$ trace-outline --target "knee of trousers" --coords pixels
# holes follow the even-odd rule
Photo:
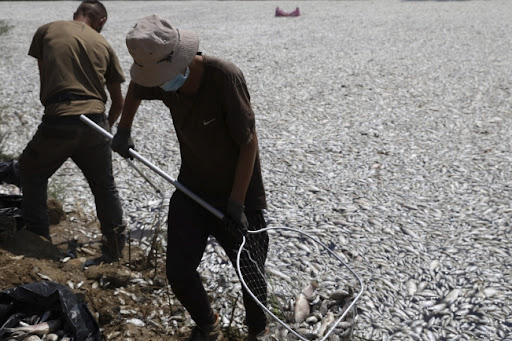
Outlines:
[[[201,280],[198,274],[193,275],[195,276],[187,276],[185,277],[179,274],[175,273],[171,273],[167,272],[167,278],[170,286],[173,292],[178,296],[180,296],[191,291],[191,290],[202,286]]]
[[[166,269],[166,275],[170,285],[174,288],[174,287],[178,288],[190,286],[192,282],[193,283],[199,280],[200,282],[200,278],[197,272],[193,269],[187,269],[181,266],[180,262],[167,262]]]

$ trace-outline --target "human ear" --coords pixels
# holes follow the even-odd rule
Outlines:
[[[100,33],[107,20],[107,18],[105,17],[103,17],[99,19],[95,29],[98,33]]]

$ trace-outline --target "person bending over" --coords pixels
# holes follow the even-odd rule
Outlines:
[[[137,110],[142,100],[161,100],[169,109],[181,151],[181,164],[178,181],[218,209],[226,212],[226,220],[222,221],[177,189],[171,197],[168,215],[168,239],[166,261],[166,273],[173,292],[190,314],[196,325],[189,340],[221,340],[220,317],[213,311],[197,270],[201,260],[210,235],[214,236],[226,252],[233,264],[236,260],[236,254],[242,235],[248,230],[256,230],[266,227],[263,211],[266,207],[266,198],[261,173],[254,113],[251,107],[249,94],[243,74],[234,64],[222,59],[203,55],[198,51],[199,39],[196,33],[176,28],[167,20],[153,14],[140,20],[127,34],[126,43],[134,62],[130,71],[131,77],[119,126],[112,142],[112,149],[125,157],[130,157],[128,148],[132,148],[131,127]],[[249,335],[247,340],[257,340],[258,335],[265,332],[267,320],[264,312],[244,289],[243,296]],[[247,235],[247,247],[250,251],[263,250],[263,256],[258,263],[246,262],[249,266],[242,271],[264,274],[264,265],[269,241],[267,232]],[[264,292],[257,298],[266,305],[266,286],[262,274],[258,279],[259,286]]]

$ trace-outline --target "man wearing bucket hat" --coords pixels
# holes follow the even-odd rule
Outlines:
[[[88,182],[95,199],[96,209],[102,235],[103,260],[113,261],[122,257],[125,240],[125,232],[126,224],[122,218],[123,214],[121,203],[113,176],[110,144],[109,140],[91,131],[79,118],[83,114],[107,130],[119,118],[124,102],[120,85],[125,79],[116,54],[100,32],[107,20],[107,12],[101,1],[87,0],[81,2],[73,16],[73,20],[52,22],[39,27],[34,35],[28,54],[37,59],[40,77],[40,98],[44,108],[44,115],[36,133],[24,150],[19,160],[21,183],[23,194],[23,218],[28,230],[51,240],[47,210],[47,188],[48,180],[69,157],[80,169]],[[104,113],[107,96],[105,86],[110,94],[111,102],[108,119]]]
[[[170,110],[181,151],[181,165],[178,181],[220,210],[226,212],[226,221],[221,221],[180,191],[175,191],[171,199],[169,208],[166,271],[172,290],[197,324],[188,340],[221,340],[220,319],[211,306],[197,270],[210,235],[214,236],[224,249],[232,262],[236,261],[236,254],[242,234],[248,230],[256,230],[267,226],[262,211],[267,207],[260,166],[254,114],[251,107],[249,95],[243,73],[233,64],[221,59],[203,55],[198,51],[199,39],[195,33],[174,27],[170,22],[156,15],[151,15],[140,20],[127,34],[126,43],[129,51],[134,60],[130,72],[132,79],[125,98],[125,104],[117,132],[112,141],[112,149],[125,157],[130,157],[128,149],[134,147],[131,138],[131,126],[141,100],[161,100]],[[267,320],[264,312],[244,289],[243,295],[249,336],[246,340],[257,340],[259,335],[265,332]],[[264,233],[246,235],[249,250],[261,249],[263,254],[258,264],[250,263],[253,269],[241,269],[255,273],[263,271],[268,245],[268,235]],[[259,300],[266,304],[266,293]],[[266,288],[263,278],[260,285]]]

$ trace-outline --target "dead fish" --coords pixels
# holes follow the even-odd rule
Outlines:
[[[30,335],[25,338],[21,340],[23,341],[39,341],[42,339],[39,336],[35,335]]]
[[[272,267],[266,267],[266,271],[272,275],[279,277],[285,280],[286,281],[291,281],[291,278],[287,275],[279,271]]]
[[[46,334],[46,336],[45,341],[57,341],[59,340],[59,336],[57,334],[51,333],[50,334]]]
[[[317,332],[320,337],[323,337],[327,329],[335,320],[333,312],[329,311],[325,317],[323,319],[319,328],[318,332]]]
[[[492,297],[498,293],[498,290],[488,287],[490,288],[487,288],[483,289],[483,293],[487,298]]]
[[[294,312],[294,318],[296,323],[300,323],[300,322],[304,321],[309,314],[310,313],[310,309],[309,302],[302,293],[300,293],[297,298],[295,303]]]
[[[449,292],[449,294],[444,298],[444,302],[448,305],[452,304],[459,296],[461,292],[461,290],[459,289],[454,289]]]
[[[313,298],[313,294],[314,292],[318,287],[318,282],[314,280],[309,285],[304,288],[301,292],[308,300],[311,300]]]
[[[45,280],[52,281],[52,279],[48,276],[45,275],[41,273],[37,273],[37,275],[41,277],[41,278]]]
[[[61,320],[59,319],[57,320],[52,320],[33,325],[24,324],[20,327],[10,328],[6,328],[5,331],[12,333],[20,331],[28,333],[43,336],[41,335],[47,334],[58,329],[61,325]]]
[[[145,324],[142,320],[135,318],[131,318],[126,321],[127,324],[131,324],[140,327],[144,327],[145,325]]]
[[[439,267],[440,263],[441,262],[437,259],[433,259],[435,260],[432,260],[429,266],[431,270],[434,270]]]
[[[418,289],[415,281],[413,280],[409,280],[405,283],[406,285],[407,292],[409,296],[414,296]]]
[[[294,313],[294,318],[296,323],[300,323],[306,319],[310,312],[310,303],[309,301],[313,298],[313,294],[317,287],[318,287],[318,283],[315,281],[313,281],[301,291],[297,297],[295,302]]]
[[[350,293],[348,291],[341,289],[340,290],[330,293],[329,298],[332,300],[343,300],[349,297],[350,295]]]

